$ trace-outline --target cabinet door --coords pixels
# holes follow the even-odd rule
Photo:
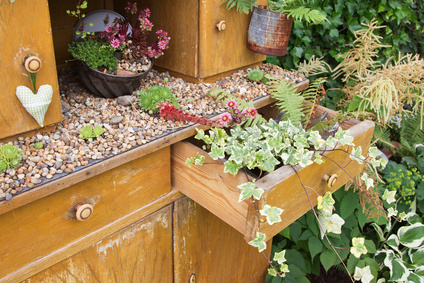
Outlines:
[[[247,244],[242,234],[196,203],[188,198],[184,197],[174,203],[174,274],[176,283],[183,282],[265,282],[265,278],[267,273],[268,263],[262,254],[258,252],[258,249]],[[271,239],[267,244],[267,248],[264,252],[269,257],[271,250]]]
[[[24,281],[28,283],[33,282],[143,282],[173,282],[172,253],[172,204],[146,217],[134,224],[116,233],[39,273]]]
[[[16,88],[21,85],[26,86],[33,90],[28,73],[22,65],[25,57],[30,54],[37,56],[42,60],[42,66],[37,75],[37,88],[44,84],[48,84],[52,86],[53,90],[53,97],[44,119],[44,126],[62,121],[62,116],[60,102],[60,98],[54,53],[51,27],[47,0],[28,0],[18,1],[0,0],[0,48],[1,52],[0,65],[0,96],[1,100],[0,107],[0,139],[41,128],[34,118],[27,112],[15,94]]]
[[[258,63],[266,59],[266,56],[250,51],[247,47],[247,33],[250,20],[251,14],[247,15],[243,13],[237,12],[235,8],[227,11],[226,4],[221,4],[221,0],[200,0],[199,11],[199,74],[200,78],[205,78],[253,64]],[[220,32],[215,25],[221,21],[226,21],[226,29]],[[258,3],[264,4],[265,0],[258,0]]]

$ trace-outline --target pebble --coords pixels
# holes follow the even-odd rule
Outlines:
[[[247,80],[247,70],[240,70],[214,83],[204,83],[196,84],[187,82],[180,78],[171,77],[168,72],[160,73],[152,69],[141,82],[141,87],[131,95],[110,99],[95,96],[86,91],[85,87],[80,85],[78,76],[74,70],[69,69],[60,70],[58,75],[63,119],[51,132],[38,133],[28,137],[19,137],[13,144],[21,148],[24,154],[22,163],[17,167],[0,174],[0,199],[10,200],[13,194],[19,194],[25,188],[33,188],[51,180],[57,174],[69,174],[76,170],[78,166],[87,166],[91,160],[101,160],[146,144],[165,134],[187,126],[184,122],[170,121],[161,118],[158,113],[150,114],[140,108],[136,94],[139,90],[143,90],[155,85],[165,86],[170,89],[183,109],[190,113],[207,117],[219,115],[226,108],[221,102],[217,102],[209,95],[209,91],[214,88],[220,88],[241,99],[248,100],[268,95],[265,85]],[[294,83],[302,81],[304,77],[292,72],[270,64],[263,64],[260,68],[266,73]],[[105,131],[103,135],[90,142],[79,138],[79,131],[85,124],[98,125],[102,126]],[[35,149],[33,145],[37,142],[42,142],[43,149]]]

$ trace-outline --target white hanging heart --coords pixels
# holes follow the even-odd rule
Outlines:
[[[24,107],[27,111],[37,122],[42,128],[43,126],[44,118],[50,103],[51,103],[53,94],[53,90],[51,85],[43,85],[39,87],[37,94],[33,94],[32,90],[25,86],[18,86],[16,90],[16,95],[19,99]]]

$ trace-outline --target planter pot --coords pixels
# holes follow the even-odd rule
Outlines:
[[[248,31],[247,48],[257,53],[274,56],[281,56],[286,55],[287,47],[293,23],[293,18],[291,17],[287,19],[286,15],[276,12],[272,12],[265,9],[264,6],[260,6],[254,8]]]
[[[114,98],[125,95],[129,95],[140,86],[141,79],[147,76],[149,70],[142,73],[131,76],[119,76],[100,72],[91,68],[86,64],[82,62],[77,62],[77,70],[81,80],[92,93],[98,96],[109,98]]]
[[[204,150],[188,141],[176,143],[171,147],[172,153],[172,186],[180,191],[204,207],[243,234],[248,242],[254,238],[258,229],[258,215],[256,209],[262,209],[266,204],[283,208],[282,221],[271,226],[261,216],[260,231],[266,234],[267,240],[271,238],[312,208],[297,175],[290,166],[284,166],[277,169],[272,173],[257,180],[254,184],[265,191],[260,201],[253,202],[249,200],[238,202],[240,191],[237,186],[248,181],[248,175],[241,171],[235,176],[224,173],[224,167],[223,162],[212,160]],[[344,152],[336,150],[325,155],[341,165],[343,169],[328,159],[321,165],[315,163],[303,168],[296,168],[301,179],[306,188],[314,188],[308,190],[312,204],[317,205],[317,196],[313,190],[323,196],[328,189],[333,192],[349,181],[351,176],[355,176],[362,171],[363,166],[353,162]],[[364,152],[368,151],[375,123],[368,121],[360,122],[353,119],[341,124],[342,129],[349,129],[354,141],[355,146],[361,146]],[[186,159],[195,156],[197,152],[206,156],[205,165],[188,167],[185,163]],[[318,107],[317,111],[318,115],[328,110],[330,117],[334,117],[335,112],[323,107]]]

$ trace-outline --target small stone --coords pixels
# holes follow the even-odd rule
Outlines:
[[[123,121],[125,119],[121,116],[119,115],[115,115],[117,116],[113,116],[110,120],[109,123],[112,125],[117,125]]]
[[[117,103],[122,105],[125,106],[130,106],[133,102],[134,104],[135,98],[136,97],[129,95],[125,95],[127,96],[119,96],[117,99]]]
[[[11,200],[13,196],[12,195],[11,193],[7,193],[5,197],[5,198],[7,201]]]

